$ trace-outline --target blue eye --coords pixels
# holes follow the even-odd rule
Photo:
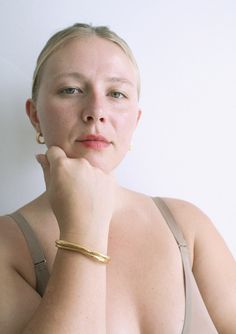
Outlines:
[[[65,88],[64,87],[61,91],[60,89],[60,94],[67,95],[74,95],[82,92],[81,89],[73,87],[69,87]]]
[[[118,91],[113,91],[112,93],[111,91],[111,96],[117,99],[126,98],[126,96],[122,93]]]

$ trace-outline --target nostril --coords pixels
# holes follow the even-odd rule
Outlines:
[[[93,117],[91,116],[87,116],[87,121],[92,121],[93,119]]]
[[[104,123],[106,121],[105,117],[99,117],[91,115],[84,115],[83,118],[84,121],[87,122],[96,122],[98,121]]]

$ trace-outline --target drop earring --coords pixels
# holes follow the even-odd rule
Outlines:
[[[45,141],[43,136],[41,132],[37,132],[36,135],[36,140],[38,144],[45,144]]]

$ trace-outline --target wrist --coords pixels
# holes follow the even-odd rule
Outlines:
[[[61,231],[60,234],[60,239],[75,243],[77,243],[85,247],[96,250],[97,249],[98,251],[106,253],[107,252],[108,244],[108,233],[104,233],[103,235],[95,233],[88,233],[80,231],[81,232],[69,231]]]
[[[79,253],[91,259],[101,263],[106,264],[110,261],[110,257],[107,255],[97,251],[98,250],[93,250],[85,247],[77,243],[71,242],[65,241],[67,240],[63,240],[59,239],[61,240],[56,240],[55,245],[60,249],[75,252]]]

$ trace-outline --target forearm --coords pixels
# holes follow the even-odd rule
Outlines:
[[[106,334],[106,265],[97,262],[85,256],[75,252],[64,250],[58,250],[52,274],[45,294],[36,312],[27,327],[22,334],[42,334],[55,333],[59,334],[64,333],[81,333],[92,334],[97,333]]]
[[[58,147],[50,147],[47,153],[47,157],[41,155],[38,160],[42,165],[46,182],[48,199],[51,207],[56,217],[60,232],[60,239],[79,244],[89,249],[106,254],[110,222],[113,214],[114,204],[115,182],[111,176],[94,167],[85,159],[69,159],[63,150]],[[38,308],[23,334],[39,334],[57,333],[78,334],[82,333],[91,334],[106,334],[106,264],[97,262],[89,257],[76,252],[59,248],[54,264],[53,270],[46,291]]]

